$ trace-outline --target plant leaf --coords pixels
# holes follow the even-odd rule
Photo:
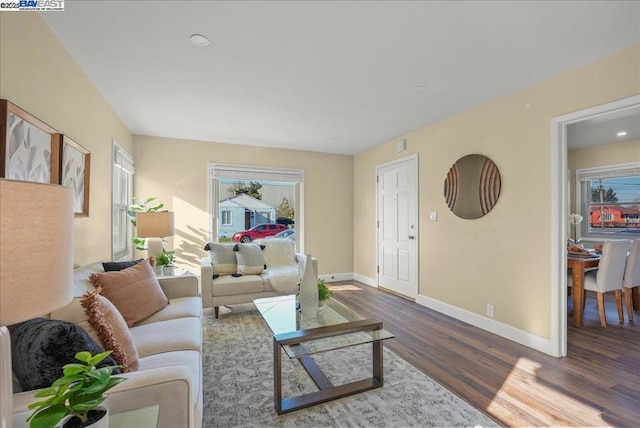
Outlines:
[[[114,351],[110,350],[109,350],[104,352],[97,354],[89,359],[88,363],[93,366],[96,366],[106,358]]]
[[[53,427],[57,425],[68,413],[67,408],[63,405],[55,405],[42,410],[31,415],[28,419],[31,428],[42,427]]]
[[[90,362],[92,358],[92,354],[90,352],[86,351],[80,351],[82,352],[78,352],[75,356],[76,359],[86,363]]]

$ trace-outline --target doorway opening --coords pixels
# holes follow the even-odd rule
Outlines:
[[[603,117],[640,106],[640,96],[635,96],[553,118],[551,124],[552,132],[551,147],[552,151],[551,226],[551,302],[552,306],[551,333],[552,355],[562,357],[567,356],[567,275],[566,244],[569,237],[569,230],[568,219],[570,203],[570,196],[569,185],[575,181],[569,178],[568,157],[568,138],[569,126],[581,122]]]

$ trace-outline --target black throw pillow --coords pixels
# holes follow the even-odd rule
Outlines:
[[[102,262],[102,265],[105,272],[114,271],[119,271],[133,266],[145,260],[141,258],[137,260],[117,262]]]
[[[35,318],[9,327],[11,337],[12,361],[13,370],[23,390],[27,391],[51,386],[54,381],[63,375],[63,366],[70,363],[78,363],[74,356],[81,351],[88,351],[95,355],[104,351],[82,328],[70,322],[40,318]],[[97,367],[118,365],[110,355]],[[114,369],[113,374],[121,373],[119,369]]]

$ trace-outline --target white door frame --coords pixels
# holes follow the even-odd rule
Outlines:
[[[551,120],[551,247],[551,350],[553,356],[562,357],[567,355],[567,265],[566,257],[567,227],[568,210],[567,179],[568,170],[567,161],[567,125],[640,105],[640,96],[634,96],[556,117]]]
[[[379,207],[379,192],[377,183],[377,179],[380,169],[414,159],[416,160],[416,169],[415,174],[416,184],[415,188],[416,208],[416,243],[415,260],[414,260],[416,271],[416,296],[419,296],[419,289],[420,267],[419,263],[420,233],[420,226],[419,207],[420,203],[419,194],[419,155],[417,153],[411,155],[384,163],[376,166],[374,180],[376,192],[375,201],[376,206],[375,209],[376,216],[375,217],[376,225],[375,229],[376,243],[375,251],[376,253],[376,278],[375,287],[379,287],[380,275],[378,267],[380,266],[379,253],[379,222],[380,218]]]

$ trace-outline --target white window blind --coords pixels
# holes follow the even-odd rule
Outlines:
[[[132,157],[113,140],[113,159],[112,182],[112,256],[113,260],[131,257],[132,250],[131,245],[132,228],[127,213],[130,204],[132,200],[133,187],[134,163]]]
[[[211,178],[216,179],[224,179],[250,181],[264,181],[292,183],[300,183],[304,182],[304,171],[299,169],[285,169],[275,168],[255,167],[238,165],[224,164],[211,164]]]
[[[634,162],[634,163],[615,165],[611,166],[588,168],[576,170],[576,174],[577,180],[581,182],[603,178],[617,178],[631,176],[640,176],[640,162]]]

